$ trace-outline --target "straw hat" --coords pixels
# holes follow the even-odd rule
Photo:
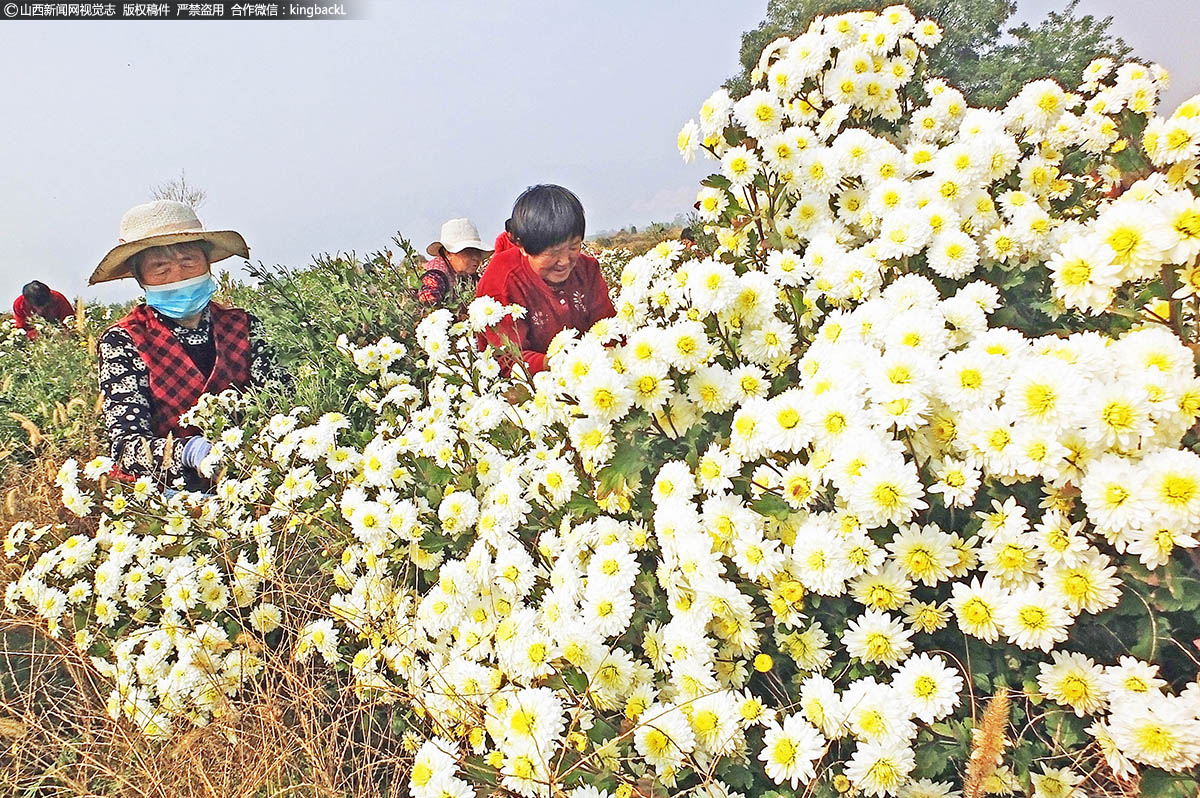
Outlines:
[[[478,249],[489,255],[493,250],[482,243],[477,227],[468,219],[464,218],[447,220],[441,227],[439,239],[431,243],[426,250],[429,255],[436,257],[439,253],[439,248],[444,247],[447,252],[456,253],[469,248]]]
[[[187,242],[206,241],[211,244],[210,263],[235,255],[248,258],[249,250],[242,236],[235,231],[210,231],[204,229],[193,208],[181,202],[166,200],[160,200],[132,207],[121,219],[118,245],[106,254],[89,279],[89,285],[134,276],[128,262],[131,257],[149,248]]]

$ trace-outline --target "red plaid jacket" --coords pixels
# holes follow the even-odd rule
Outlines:
[[[195,428],[178,426],[180,416],[193,407],[203,393],[217,393],[231,387],[244,387],[249,384],[251,347],[248,314],[242,309],[220,307],[212,302],[209,306],[216,357],[211,373],[206,376],[194,364],[184,348],[171,332],[145,304],[141,304],[114,325],[123,329],[129,334],[148,370],[151,399],[151,427],[156,436],[164,437],[170,434],[177,438],[200,434]]]

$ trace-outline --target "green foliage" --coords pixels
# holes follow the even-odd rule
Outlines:
[[[65,447],[68,453],[84,453],[95,423],[96,393],[95,339],[103,329],[123,312],[123,307],[98,305],[84,309],[84,318],[68,327],[34,321],[41,334],[33,341],[18,331],[1,333],[0,350],[0,452],[8,452],[23,461],[32,457],[43,441]]]
[[[931,51],[928,66],[930,73],[944,77],[961,90],[972,105],[1000,105],[1013,95],[1030,78],[1052,77],[1068,88],[1078,87],[1082,70],[1094,57],[1107,55],[1120,60],[1132,51],[1122,38],[1111,32],[1112,17],[1098,19],[1092,15],[1076,16],[1077,0],[1073,0],[1061,11],[1053,11],[1035,27],[1027,23],[1007,28],[1017,5],[1009,0],[915,0],[907,5],[918,17],[935,20],[945,35],[940,45]],[[861,0],[769,0],[765,19],[756,27],[743,33],[739,56],[742,70],[724,84],[736,98],[747,94],[750,87],[750,76],[763,49],[776,38],[804,33],[814,18],[872,7]]]
[[[293,385],[283,390],[283,396],[265,396],[265,406],[289,406],[284,400],[321,412],[350,410],[361,375],[352,363],[333,350],[332,344],[343,337],[350,345],[361,345],[389,336],[405,342],[426,309],[415,299],[424,261],[406,238],[395,237],[394,248],[386,248],[361,259],[353,254],[319,255],[308,268],[250,266],[249,270],[257,285],[233,284],[224,291],[233,303],[254,313],[261,321],[277,358],[293,377]]]
[[[985,105],[1000,105],[1027,81],[1045,77],[1053,78],[1068,89],[1078,86],[1082,72],[1092,59],[1106,55],[1120,61],[1133,51],[1122,39],[1111,32],[1112,17],[1099,19],[1091,15],[1075,16],[1080,0],[1073,0],[1061,11],[1052,11],[1035,27],[1026,22],[1007,31],[1016,40],[996,46],[986,57],[980,59],[968,73],[955,75],[954,79],[973,103]],[[942,67],[942,52],[936,51],[931,60],[935,71]]]

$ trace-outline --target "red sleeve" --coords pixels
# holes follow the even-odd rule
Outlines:
[[[515,320],[507,316],[501,323],[483,331],[480,342],[480,349],[489,344],[498,350],[500,363],[506,372],[512,368],[512,357],[505,354],[510,344],[519,348],[528,371],[533,374],[545,369],[546,354],[526,348],[528,325],[527,319]],[[504,305],[523,304],[511,291],[512,270],[521,254],[515,248],[507,250],[500,259],[495,256],[478,284],[476,297],[490,296]]]
[[[507,317],[496,326],[486,329],[483,333],[484,342],[495,347],[500,354],[499,358],[502,366],[507,370],[511,369],[512,359],[506,352],[510,342],[518,348],[530,374],[534,374],[545,369],[546,353],[526,348],[528,325],[526,318],[515,320],[511,317]],[[506,305],[514,303],[500,299]]]
[[[75,307],[73,303],[62,294],[56,291],[52,291],[52,296],[51,311],[54,315],[54,321],[60,322],[75,314]]]
[[[13,313],[15,325],[18,329],[26,330],[28,329],[26,325],[28,318],[25,307],[25,301],[23,296],[18,296],[13,305]]]

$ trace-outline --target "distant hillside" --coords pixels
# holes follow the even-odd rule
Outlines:
[[[615,231],[605,231],[587,239],[602,248],[625,248],[636,254],[642,254],[661,241],[672,238],[678,238],[684,225],[678,221],[671,223],[652,223],[644,227],[633,226]]]

